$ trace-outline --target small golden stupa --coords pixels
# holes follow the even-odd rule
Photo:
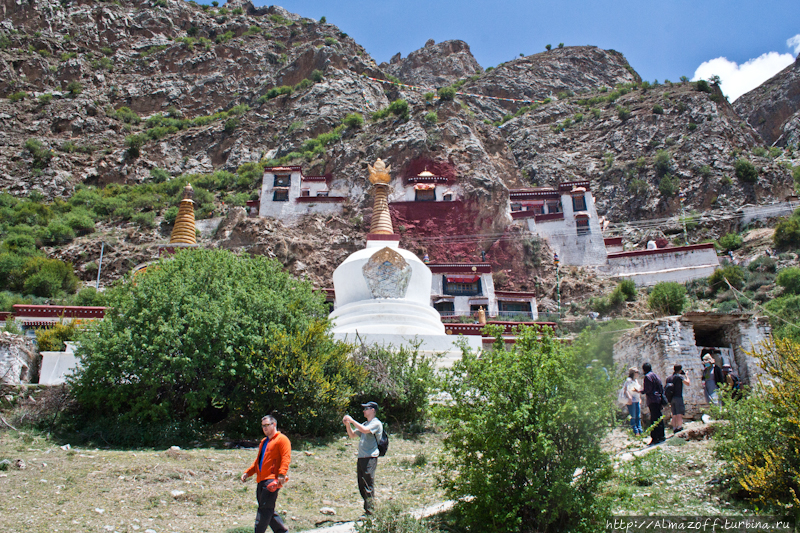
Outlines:
[[[193,197],[194,193],[193,189],[189,183],[184,189],[183,198],[180,204],[178,213],[170,239],[169,244],[186,244],[197,245],[195,222]]]
[[[373,211],[370,229],[370,234],[383,235],[394,235],[388,204],[388,197],[389,183],[391,182],[390,169],[380,158],[375,163],[374,167],[368,164],[369,174],[369,180],[373,185],[375,191],[375,195]]]

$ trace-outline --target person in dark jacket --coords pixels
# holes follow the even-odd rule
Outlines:
[[[706,401],[710,404],[719,405],[720,403],[717,389],[721,387],[725,382],[722,370],[716,363],[714,358],[711,354],[707,353],[702,358],[704,367],[702,376],[703,388]]]
[[[650,363],[646,362],[642,367],[644,375],[643,390],[650,415],[650,423],[653,427],[650,433],[651,439],[650,445],[655,445],[665,441],[665,428],[662,416],[663,385],[659,377],[653,372]]]
[[[682,365],[676,364],[674,367],[674,374],[667,379],[668,383],[672,383],[673,393],[671,400],[670,399],[672,418],[671,422],[674,434],[682,430],[683,415],[685,415],[685,406],[683,396],[683,391],[684,385],[688,386],[691,384],[689,378],[682,369]]]

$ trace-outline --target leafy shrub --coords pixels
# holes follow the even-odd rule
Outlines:
[[[77,81],[71,81],[66,85],[65,89],[69,92],[72,97],[76,96],[82,93],[83,87],[81,83]]]
[[[367,371],[367,376],[353,400],[355,407],[367,401],[375,400],[380,405],[383,421],[392,420],[402,424],[409,423],[421,424],[425,420],[429,404],[429,397],[435,384],[435,358],[420,352],[417,348],[402,346],[398,349],[374,345],[362,346],[352,359]]]
[[[770,323],[774,339],[792,339],[796,342],[800,342],[800,330],[796,326],[800,321],[800,295],[790,295],[772,299],[764,304],[765,309],[769,312]]]
[[[678,191],[680,187],[680,181],[678,177],[667,174],[662,177],[659,183],[658,189],[661,194],[666,197],[673,197]]]
[[[215,41],[216,39],[216,43],[221,44],[226,42],[230,40],[235,36],[234,32],[229,30],[223,34],[217,35]]]
[[[662,106],[658,104],[655,104],[652,109],[653,114],[656,114],[660,115],[664,113],[664,110]]]
[[[434,111],[432,111],[424,115],[424,120],[430,124],[436,124],[438,121],[438,114]]]
[[[700,92],[710,93],[712,92],[710,87],[707,81],[703,80],[698,80],[695,84],[695,90],[696,90]]]
[[[686,290],[684,286],[675,282],[662,282],[655,285],[648,298],[648,307],[652,310],[663,315],[677,315],[682,312],[686,302],[685,294]]]
[[[62,221],[60,220],[54,220],[48,224],[48,226],[41,232],[41,240],[46,244],[63,244],[72,241],[75,237],[75,233],[73,229]]]
[[[752,149],[751,153],[755,156],[760,157],[766,157],[768,154],[768,150],[765,148],[761,146],[757,146]]]
[[[240,257],[226,251],[184,250],[143,273],[106,291],[110,308],[103,321],[95,325],[83,336],[78,352],[83,365],[71,387],[82,412],[74,423],[99,429],[104,438],[156,443],[160,439],[159,430],[177,424],[187,429],[187,436],[211,422],[235,436],[251,431],[264,413],[277,412],[285,431],[317,436],[341,429],[341,414],[366,373],[348,358],[349,347],[336,343],[328,336],[327,312],[322,298],[309,284],[292,278],[279,262],[262,257]]]
[[[623,121],[623,122],[628,120],[629,119],[631,115],[631,111],[626,108],[622,107],[618,107],[618,118]]]
[[[743,245],[743,238],[739,234],[733,233],[728,233],[719,239],[718,244],[725,252],[735,250],[739,248]]]
[[[170,177],[169,173],[164,169],[157,167],[153,167],[150,172],[150,178],[153,182],[158,183],[162,183],[168,180]]]
[[[229,132],[235,130],[240,124],[240,120],[234,117],[229,119],[225,122],[224,129]]]
[[[95,227],[95,222],[92,214],[84,209],[78,208],[71,211],[71,212],[64,216],[64,222],[77,233],[81,235],[91,233]]]
[[[47,105],[51,102],[53,97],[52,93],[45,93],[38,96],[38,100],[41,105]]]
[[[78,280],[73,271],[72,265],[56,259],[49,259],[41,257],[34,257],[27,261],[23,270],[25,278],[22,284],[22,290],[27,294],[44,297],[53,297],[62,292],[73,294],[77,287]]]
[[[628,186],[628,191],[632,194],[636,196],[640,196],[646,194],[650,188],[650,186],[645,180],[634,178],[629,181]]]
[[[57,323],[49,328],[40,328],[36,330],[36,338],[39,351],[63,351],[65,347],[64,341],[73,341],[77,339],[79,332],[76,321],[71,321],[68,323]]]
[[[128,107],[120,107],[114,114],[115,118],[129,124],[138,124],[141,120],[137,113],[133,111]]]
[[[390,502],[391,503],[377,506],[373,514],[369,515],[359,522],[356,522],[355,531],[358,533],[436,533],[440,529],[428,526],[424,520],[418,520],[406,512],[398,503]]]
[[[444,376],[443,388],[453,400],[441,406],[445,454],[442,461],[443,485],[449,497],[456,502],[453,513],[458,525],[472,531],[484,531],[487,523],[493,531],[508,533],[525,531],[594,531],[606,514],[595,496],[600,484],[609,474],[608,460],[599,444],[606,431],[611,383],[601,369],[582,360],[577,351],[555,340],[550,329],[519,328],[516,344],[507,348],[497,325],[484,329],[496,338],[493,350],[478,356],[466,349]]]
[[[387,107],[372,114],[372,120],[380,120],[392,114],[403,120],[408,120],[409,116],[410,116],[408,103],[403,99],[399,99],[394,101]]]
[[[151,211],[152,212],[141,212],[133,214],[131,218],[131,222],[138,224],[142,228],[151,228],[155,227],[155,213]]]
[[[743,269],[737,265],[729,264],[716,269],[708,279],[708,284],[712,294],[716,293],[720,290],[724,290],[728,289],[728,284],[737,289],[741,288],[744,284],[745,274]]]
[[[624,301],[635,301],[637,296],[637,290],[635,284],[633,280],[622,280],[615,289],[615,291],[619,291],[624,297]]]
[[[773,240],[774,245],[779,249],[795,248],[800,247],[800,219],[797,215],[797,210],[790,219],[786,219],[780,222],[776,225]]]
[[[44,146],[38,139],[28,139],[24,145],[25,149],[33,156],[33,167],[37,169],[42,169],[48,166],[49,163],[52,158],[52,151]]]
[[[752,272],[775,273],[777,270],[777,262],[774,258],[761,255],[756,259],[750,262],[748,269]]]
[[[291,95],[294,89],[290,86],[282,86],[276,87],[270,89],[265,95],[267,99],[271,99],[283,95]]]
[[[142,146],[147,142],[148,136],[140,133],[128,136],[125,139],[125,143],[128,147],[127,151],[128,155],[132,158],[137,158],[140,154],[140,150]]]
[[[776,508],[797,518],[797,505],[800,492],[800,455],[795,444],[800,437],[800,424],[795,414],[800,406],[800,345],[795,340],[786,339],[776,341],[756,350],[754,354],[759,360],[759,365],[770,375],[781,378],[766,381],[762,387],[755,388],[748,397],[740,401],[725,401],[719,414],[729,423],[719,426],[715,438],[718,442],[714,452],[727,466],[726,472],[730,479],[730,490],[760,505]]]
[[[180,209],[176,206],[172,206],[165,211],[163,216],[164,222],[170,225],[173,225],[176,219]]]
[[[311,80],[316,83],[323,81],[324,77],[323,71],[316,69],[312,71],[311,76]]]
[[[358,129],[362,127],[364,122],[363,116],[359,113],[350,113],[343,119],[342,123],[348,127],[354,129]]]
[[[738,158],[734,164],[735,174],[737,178],[745,182],[754,183],[758,180],[758,171],[751,162],[742,158]]]
[[[545,47],[547,51],[550,51],[552,47],[552,45],[551,44],[547,44]]]
[[[671,162],[671,154],[666,150],[658,150],[655,157],[654,162],[654,166],[658,175],[662,176],[666,174],[670,171],[672,163]]]
[[[23,100],[28,96],[27,92],[23,91],[18,91],[7,96],[8,99],[12,102],[17,102]]]
[[[784,288],[784,294],[793,294],[795,295],[800,294],[800,268],[796,267],[789,267],[781,270],[778,274],[775,281],[777,284]]]
[[[443,87],[438,89],[437,93],[440,99],[444,101],[449,101],[453,100],[456,94],[455,88],[451,87]]]

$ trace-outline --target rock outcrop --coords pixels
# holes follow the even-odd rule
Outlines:
[[[424,47],[411,53],[404,60],[399,52],[387,63],[380,63],[379,68],[388,74],[395,76],[405,83],[425,87],[432,90],[449,85],[463,78],[467,78],[480,73],[482,69],[471,53],[469,45],[463,41],[457,40],[446,41],[436,44],[431,38]]]
[[[39,357],[32,340],[20,335],[16,335],[6,332],[0,332],[0,385],[18,385],[31,382],[34,375],[38,374],[39,364]]]
[[[800,140],[800,55],[794,63],[786,68],[758,87],[741,96],[733,104],[735,109],[761,136],[766,144],[779,146],[796,145]]]

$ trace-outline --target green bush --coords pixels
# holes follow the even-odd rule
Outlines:
[[[53,97],[52,93],[45,93],[38,96],[38,100],[41,105],[47,105],[51,102]]]
[[[76,293],[71,302],[71,305],[82,306],[105,306],[105,298],[104,293],[96,290],[95,287],[85,287]],[[87,271],[91,270],[87,266]]]
[[[608,457],[601,449],[601,440],[607,432],[612,382],[600,367],[588,364],[576,350],[556,340],[549,328],[540,329],[520,327],[515,345],[506,346],[498,326],[489,326],[484,330],[497,338],[493,350],[483,352],[480,357],[464,348],[463,356],[444,374],[443,385],[451,400],[440,407],[445,453],[442,460],[442,483],[449,498],[456,501],[453,514],[458,526],[470,531],[485,531],[488,524],[492,531],[503,533],[523,531],[594,531],[608,514],[596,497],[600,486],[610,473]]]
[[[765,309],[769,312],[770,325],[772,329],[772,334],[775,339],[792,339],[797,342],[800,342],[800,330],[796,326],[800,321],[800,295],[789,295],[771,299],[764,304]]]
[[[364,122],[363,116],[359,113],[351,113],[346,116],[343,120],[343,124],[350,128],[357,129],[361,128],[363,126]]]
[[[138,124],[141,120],[137,113],[133,111],[128,107],[120,107],[114,114],[115,118],[129,124]]]
[[[800,165],[793,167],[792,172],[793,178],[796,184],[800,183]]]
[[[695,89],[698,91],[707,93],[711,93],[711,89],[707,81],[703,80],[698,80],[695,84]]]
[[[437,92],[440,99],[444,101],[449,101],[453,100],[456,94],[456,90],[452,87],[441,87]]]
[[[283,95],[291,95],[294,89],[290,86],[281,86],[279,87],[274,87],[267,91],[266,95],[265,95],[267,99],[271,99]]]
[[[125,143],[128,147],[127,152],[130,157],[136,159],[140,154],[140,149],[147,141],[149,137],[145,134],[140,133],[128,136],[125,139]]]
[[[628,120],[629,119],[631,115],[631,111],[626,108],[622,107],[618,107],[618,118],[624,122]]]
[[[745,273],[741,266],[729,264],[724,266],[717,268],[708,279],[708,285],[712,294],[716,294],[719,290],[727,290],[729,283],[734,289],[739,289],[744,285]]]
[[[170,225],[173,225],[177,217],[179,210],[178,206],[172,206],[165,211],[163,216],[164,222]]]
[[[777,249],[781,249],[796,248],[800,247],[800,217],[798,217],[800,209],[793,214],[791,218],[783,220],[776,225],[773,237],[773,242]]]
[[[662,282],[655,285],[648,298],[648,305],[650,309],[657,313],[664,315],[676,315],[681,314],[686,302],[686,290],[684,286],[675,282]]]
[[[162,183],[168,180],[170,177],[169,173],[165,170],[158,167],[153,167],[150,172],[150,179],[155,183]]]
[[[752,163],[745,159],[741,158],[736,160],[734,165],[735,171],[735,175],[742,181],[750,183],[755,183],[758,178],[758,171]]]
[[[142,229],[155,227],[155,213],[151,211],[152,212],[141,212],[133,214],[131,218],[132,222],[139,225]]]
[[[436,111],[432,111],[424,115],[424,120],[430,124],[436,124],[438,121],[438,115]]]
[[[41,233],[40,236],[43,243],[48,245],[59,244],[64,244],[72,241],[75,237],[75,231],[61,220],[54,220],[48,224]]]
[[[387,107],[372,114],[372,120],[380,120],[387,117],[392,114],[403,120],[408,120],[410,115],[408,103],[404,99],[399,99],[394,101]]]
[[[658,188],[660,193],[664,196],[669,198],[674,196],[678,192],[680,188],[680,181],[678,177],[667,174],[660,179]]]
[[[787,339],[774,342],[757,349],[754,355],[768,375],[781,377],[765,381],[762,387],[754,388],[749,396],[739,401],[724,401],[717,417],[725,419],[727,423],[718,425],[714,438],[718,442],[714,449],[718,459],[725,461],[729,492],[739,495],[765,509],[773,509],[778,513],[785,513],[796,520],[800,515],[797,508],[797,496],[800,492],[800,454],[795,443],[800,439],[800,424],[795,414],[800,407],[800,365],[798,357],[800,346],[796,340]]]
[[[719,239],[718,243],[720,248],[727,252],[740,248],[743,244],[743,238],[739,234],[733,233],[728,233]]]
[[[66,85],[65,89],[69,92],[72,97],[76,96],[82,93],[83,87],[81,83],[77,81],[71,81]]]
[[[78,280],[73,271],[72,265],[56,259],[49,259],[42,257],[34,257],[27,261],[23,270],[24,280],[22,284],[22,292],[36,296],[47,297],[53,297],[62,292],[70,294],[74,293],[77,287]]]
[[[654,162],[654,166],[658,175],[663,176],[668,173],[671,169],[672,164],[671,159],[671,154],[666,150],[658,150],[655,157]]]
[[[775,281],[778,285],[784,288],[784,294],[793,294],[795,295],[800,294],[800,268],[796,267],[789,267],[781,270],[778,274]]]
[[[391,502],[387,504],[377,506],[373,514],[369,515],[361,521],[356,522],[355,529],[356,533],[437,533],[440,529],[427,525],[426,520],[418,520],[411,515],[397,503]]]
[[[615,290],[615,291],[619,291],[623,294],[626,301],[635,301],[637,297],[638,292],[636,288],[635,284],[633,280],[626,279],[621,281],[620,282]]]
[[[68,323],[57,323],[48,328],[40,328],[36,330],[36,340],[39,351],[63,351],[65,348],[65,341],[72,341],[77,340],[79,333],[79,329],[76,322],[72,321]]]
[[[223,250],[184,250],[135,277],[106,290],[109,308],[104,320],[94,325],[82,338],[78,353],[83,365],[70,385],[80,410],[75,426],[95,428],[105,440],[156,444],[168,430],[180,438],[196,438],[196,431],[215,423],[215,431],[224,430],[230,435],[252,434],[264,413],[277,412],[284,431],[308,435],[320,435],[341,431],[341,414],[366,373],[349,359],[349,348],[333,341],[328,335],[327,311],[322,297],[310,284],[292,278],[279,262],[262,257],[238,256]]]
[[[33,167],[37,169],[42,169],[48,166],[53,155],[51,150],[47,148],[37,139],[27,139],[24,145],[25,149],[33,156]]]
[[[312,71],[311,76],[311,80],[316,83],[322,82],[324,78],[324,73],[320,70],[316,69]]]
[[[384,422],[391,420],[403,424],[422,424],[427,414],[430,395],[435,385],[435,357],[421,353],[418,349],[402,346],[398,349],[382,347],[377,345],[363,346],[354,356],[353,361],[367,370],[367,377],[354,398],[354,405],[357,406],[368,401],[377,401],[381,410],[381,417]]]
[[[664,110],[662,106],[658,104],[655,104],[652,109],[653,114],[656,114],[660,115],[664,113]]]
[[[8,95],[7,98],[12,102],[17,102],[25,99],[28,95],[25,91],[19,91]]]

